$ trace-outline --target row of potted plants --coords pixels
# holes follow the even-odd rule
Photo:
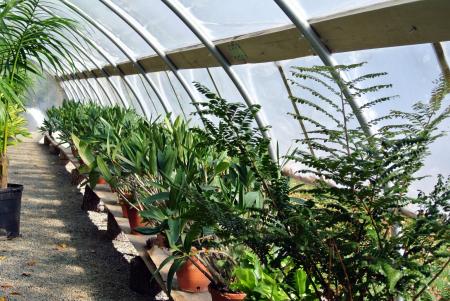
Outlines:
[[[449,105],[444,105],[449,82],[442,80],[429,104],[417,103],[411,112],[393,111],[369,122],[370,126],[377,126],[378,134],[370,136],[354,120],[356,116],[349,106],[347,98],[383,91],[390,85],[372,85],[363,89],[357,86],[384,74],[370,74],[348,82],[335,82],[333,75],[336,70],[326,67],[299,68],[293,69],[294,85],[305,92],[303,97],[292,97],[291,101],[317,111],[320,116],[310,117],[299,112],[293,117],[312,128],[298,140],[308,148],[296,148],[283,158],[299,163],[299,172],[315,175],[314,184],[295,183],[283,174],[281,159],[275,160],[268,155],[270,142],[254,125],[254,116],[260,107],[228,102],[201,85],[195,85],[208,101],[198,103],[204,128],[194,127],[179,117],[172,124],[168,118],[147,121],[129,110],[71,103],[51,110],[44,130],[60,130],[65,140],[75,147],[84,163],[92,186],[102,176],[143,219],[145,226],[133,229],[142,234],[158,234],[157,243],[170,249],[171,254],[158,269],[170,264],[167,283],[169,292],[176,274],[179,288],[190,291],[203,291],[208,284],[214,300],[307,300],[393,300],[397,295],[412,300],[431,295],[425,290],[448,267],[448,216],[449,182],[440,177],[431,193],[411,197],[408,191],[424,161],[430,144],[442,135],[437,126],[450,115]],[[421,207],[421,213],[414,219],[399,214],[401,207],[412,204]],[[64,110],[78,112],[69,115],[78,122],[61,122],[67,115],[57,113]],[[385,97],[367,103],[362,110],[392,99]],[[319,83],[323,89],[314,89],[303,82],[310,80]],[[360,67],[355,65],[337,67],[345,71]],[[350,89],[352,95],[343,92],[344,86]],[[188,275],[200,271],[201,277]]]

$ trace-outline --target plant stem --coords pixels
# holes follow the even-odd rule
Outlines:
[[[446,268],[450,262],[450,257],[441,269],[440,269],[438,273],[436,273],[434,277],[419,291],[419,293],[414,296],[413,301],[417,300],[418,297],[434,282]]]

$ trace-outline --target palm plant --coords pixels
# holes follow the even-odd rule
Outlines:
[[[8,180],[8,164],[7,153],[8,139],[21,133],[12,131],[11,122],[4,122],[11,118],[10,111],[11,106],[22,108],[24,103],[23,96],[25,91],[30,88],[32,83],[30,75],[41,75],[44,70],[43,64],[48,64],[56,70],[62,69],[60,61],[64,59],[72,63],[70,56],[67,50],[67,43],[62,33],[73,29],[74,23],[69,19],[57,17],[48,17],[41,12],[40,6],[50,6],[50,3],[40,0],[1,0],[0,5],[0,72],[1,76],[0,83],[0,119],[3,120],[0,137],[2,141],[0,150],[1,164],[0,174],[1,188],[7,188]]]

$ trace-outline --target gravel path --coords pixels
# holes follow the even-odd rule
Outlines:
[[[105,214],[87,214],[80,209],[82,196],[77,188],[70,185],[69,175],[64,166],[59,164],[57,156],[49,155],[48,148],[30,139],[16,147],[10,149],[10,182],[24,184],[25,188],[22,197],[21,229],[23,237],[8,242],[0,235],[0,301],[9,300],[43,301],[84,300],[147,300],[130,290],[128,286],[129,269],[127,260],[114,247],[113,243],[105,235]],[[96,225],[90,219],[98,220]]]

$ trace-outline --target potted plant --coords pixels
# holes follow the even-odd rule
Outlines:
[[[235,242],[247,246],[262,260],[273,251],[276,257],[269,263],[272,270],[283,271],[288,257],[294,266],[286,272],[288,279],[295,279],[296,272],[302,269],[316,299],[337,300],[392,300],[400,296],[412,301],[423,297],[428,287],[449,267],[448,227],[450,182],[439,176],[435,188],[429,193],[420,192],[416,198],[408,195],[408,189],[414,181],[418,180],[417,173],[423,165],[431,143],[443,135],[438,126],[450,116],[450,105],[444,105],[450,90],[448,80],[444,78],[433,93],[430,102],[414,104],[411,111],[392,111],[369,122],[369,126],[378,125],[378,134],[368,137],[355,120],[355,115],[348,102],[369,93],[380,92],[391,85],[369,85],[364,82],[381,77],[384,73],[364,75],[352,81],[342,82],[334,80],[334,68],[316,66],[311,68],[301,67],[293,69],[294,78],[314,82],[310,84],[293,83],[304,92],[301,97],[292,97],[292,101],[317,111],[322,116],[313,119],[306,115],[295,114],[294,118],[306,123],[312,129],[298,141],[311,148],[297,149],[287,158],[301,164],[298,172],[315,174],[316,183],[301,184],[291,188],[289,179],[281,175],[281,166],[268,158],[268,141],[251,126],[251,110],[258,111],[257,107],[246,109],[239,104],[229,103],[198,84],[198,88],[209,100],[200,104],[204,116],[211,114],[220,120],[216,123],[207,123],[206,130],[211,145],[227,151],[254,172],[265,199],[263,215],[257,212],[242,216],[233,204],[224,202],[210,203],[203,210],[221,226],[222,235],[233,238]],[[402,214],[405,205],[414,205],[422,209],[415,218]],[[386,96],[367,102],[361,110],[368,109],[393,98]],[[295,286],[287,286],[287,294],[301,300],[302,296]],[[339,71],[348,71],[361,65],[338,66]],[[344,91],[344,87],[352,91],[350,96]],[[302,197],[294,197],[293,192]],[[365,87],[358,88],[363,82]]]
[[[7,146],[11,144],[11,140],[21,133],[15,132],[14,123],[18,119],[14,115],[24,110],[24,93],[27,89],[32,88],[32,75],[40,75],[43,71],[43,63],[48,62],[57,70],[60,66],[59,60],[64,59],[71,62],[62,33],[73,28],[73,24],[69,19],[54,17],[43,17],[38,8],[39,1],[33,0],[13,1],[1,1],[0,8],[1,13],[0,28],[0,71],[1,75],[0,84],[0,118],[1,122],[0,135],[0,215],[2,222],[2,226],[6,228],[8,237],[13,238],[19,236],[20,210],[21,197],[23,185],[8,183],[8,175],[9,167],[7,151]]]

